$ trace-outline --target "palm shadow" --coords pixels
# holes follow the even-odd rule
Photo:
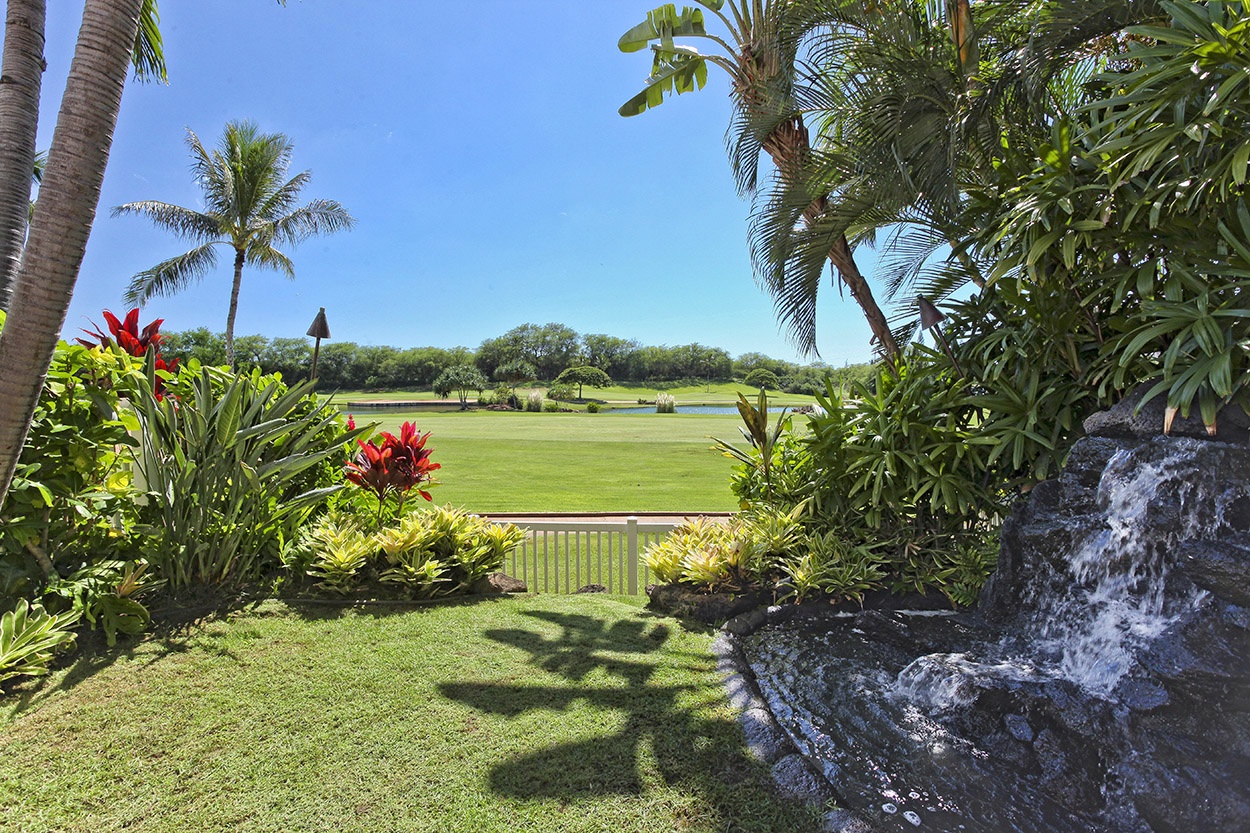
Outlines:
[[[665,685],[652,680],[661,664],[657,655],[671,636],[668,625],[636,619],[608,623],[592,616],[528,611],[527,615],[560,627],[558,636],[522,629],[487,630],[486,635],[495,642],[525,651],[533,665],[568,680],[568,684],[551,686],[493,683],[457,683],[440,685],[442,695],[487,713],[511,717],[534,711],[566,712],[579,705],[623,715],[618,731],[580,740],[556,744],[494,765],[489,777],[490,788],[498,794],[521,799],[550,798],[569,800],[601,794],[640,795],[648,778],[640,762],[649,754],[666,785],[681,785],[709,795],[756,777],[755,763],[747,758],[740,730],[733,719],[709,719],[679,704],[679,697],[703,686]],[[620,685],[603,687],[603,675],[620,680]],[[710,663],[691,670],[710,670]]]

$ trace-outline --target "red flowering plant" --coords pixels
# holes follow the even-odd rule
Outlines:
[[[346,465],[346,479],[373,493],[379,501],[379,518],[387,501],[392,495],[398,498],[397,513],[401,511],[409,492],[415,488],[420,496],[430,502],[433,496],[421,486],[434,485],[433,472],[442,466],[429,460],[432,449],[425,447],[430,433],[419,433],[413,423],[403,422],[398,437],[386,431],[368,442],[357,439],[360,450],[355,459]]]
[[[139,307],[129,311],[124,320],[120,320],[107,309],[102,311],[108,330],[107,334],[96,324],[94,330],[81,330],[93,339],[75,338],[78,343],[88,348],[99,347],[110,349],[115,345],[130,356],[144,357],[150,349],[155,353],[155,369],[171,375],[177,371],[179,360],[175,358],[168,362],[158,354],[163,339],[159,331],[164,319],[155,319],[140,331],[139,326]],[[155,392],[158,400],[163,399],[164,385],[162,374],[158,372],[155,381]]]

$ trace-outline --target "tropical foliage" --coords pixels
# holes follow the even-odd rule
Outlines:
[[[0,615],[0,682],[15,676],[38,676],[48,673],[48,667],[58,650],[65,650],[74,643],[75,635],[69,627],[78,617],[77,611],[53,616],[40,605],[31,605],[24,599],[18,601],[15,607]]]
[[[289,569],[316,579],[315,588],[333,594],[348,594],[367,585],[377,594],[410,598],[432,598],[474,591],[480,581],[502,568],[506,557],[522,542],[524,532],[510,524],[495,524],[451,507],[405,512],[379,524],[373,517],[359,516],[349,510],[328,513],[301,533],[283,555]]]
[[[634,116],[662,103],[667,92],[680,94],[704,87],[708,63],[719,67],[730,76],[735,115],[730,131],[730,155],[741,194],[755,195],[761,156],[768,156],[778,180],[805,191],[806,202],[795,221],[800,227],[814,222],[829,209],[831,192],[812,184],[808,169],[812,153],[804,108],[795,104],[793,93],[795,71],[801,63],[799,48],[804,34],[819,18],[810,6],[835,5],[781,0],[695,0],[701,8],[662,5],[648,13],[646,19],[622,35],[617,46],[625,53],[650,49],[653,59],[645,89],[620,108],[621,116]],[[819,263],[827,259],[864,314],[879,350],[890,361],[900,349],[868,283],[858,267],[850,241],[844,232],[823,235]],[[814,299],[820,279],[819,266],[796,298],[793,284],[761,274],[762,282],[772,292],[779,316],[801,349],[815,351]],[[704,9],[718,19],[723,36],[706,30]],[[708,43],[713,51],[705,53],[676,39],[693,39]]]
[[[167,383],[170,395],[161,400],[156,397],[152,360],[134,402],[140,423],[135,472],[142,478],[147,502],[141,515],[152,540],[149,559],[173,590],[196,584],[220,584],[255,579],[264,568],[278,565],[283,547],[321,504],[342,486],[337,468],[344,456],[344,447],[366,429],[348,430],[337,406],[317,400],[308,382],[289,387],[276,378],[254,373],[238,375],[192,363]]]

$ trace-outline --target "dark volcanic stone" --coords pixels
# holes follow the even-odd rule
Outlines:
[[[1104,437],[1147,438],[1163,434],[1166,395],[1157,396],[1143,406],[1139,405],[1149,387],[1140,386],[1107,411],[1095,413],[1084,421],[1086,435]],[[1188,437],[1243,444],[1250,442],[1250,415],[1236,405],[1223,408],[1217,415],[1217,434],[1212,437],[1203,423],[1196,407],[1192,409],[1188,418],[1181,417],[1179,413],[1174,417],[1169,434],[1175,437]]]
[[[1135,415],[1133,399],[1085,424],[1091,434],[1073,447],[1062,475],[1037,487],[1004,524],[998,566],[975,613],[827,612],[827,618],[768,613],[765,624],[743,622],[741,641],[764,699],[796,747],[820,766],[842,805],[891,833],[919,824],[925,829],[994,833],[1179,833],[1250,830],[1250,448],[1239,411],[1220,414],[1220,436],[1211,442],[1202,426],[1178,421],[1173,436],[1161,436],[1163,401]]]
[[[649,607],[679,617],[689,617],[708,624],[718,624],[736,615],[768,603],[772,599],[759,591],[740,593],[708,593],[696,591],[682,585],[648,585]]]
[[[1242,534],[1218,541],[1199,541],[1187,542],[1178,549],[1178,565],[1185,576],[1197,585],[1209,591],[1221,599],[1245,607],[1250,607],[1250,535]]]

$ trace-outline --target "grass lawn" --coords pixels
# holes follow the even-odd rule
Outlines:
[[[728,486],[733,462],[712,450],[710,436],[741,441],[738,417],[729,415],[540,413],[471,411],[451,412],[388,413],[366,419],[379,422],[382,429],[395,431],[406,418],[431,435],[432,460],[443,464],[433,493],[436,503],[449,503],[473,512],[553,512],[640,511],[702,512],[735,510],[737,503]]]
[[[753,404],[758,394],[757,388],[738,383],[713,383],[709,385],[690,385],[660,389],[644,385],[615,385],[601,389],[586,387],[582,391],[585,398],[604,400],[614,405],[637,405],[638,398],[653,401],[657,392],[664,392],[676,397],[679,409],[682,404],[733,405],[737,400],[737,393],[742,392]],[[341,402],[366,401],[423,401],[440,399],[432,391],[341,391],[334,394],[335,400]],[[769,392],[770,405],[785,406],[815,403],[814,396]],[[517,392],[523,400],[531,388],[522,386]],[[545,386],[536,389],[546,391]]]
[[[773,796],[765,767],[750,759],[708,651],[711,634],[691,632],[628,601],[606,597],[537,596],[423,607],[350,609],[328,606],[295,610],[277,602],[85,657],[43,682],[29,682],[0,700],[0,826],[15,833],[98,831],[473,831],[587,831],[793,833],[818,829],[813,813]]]

